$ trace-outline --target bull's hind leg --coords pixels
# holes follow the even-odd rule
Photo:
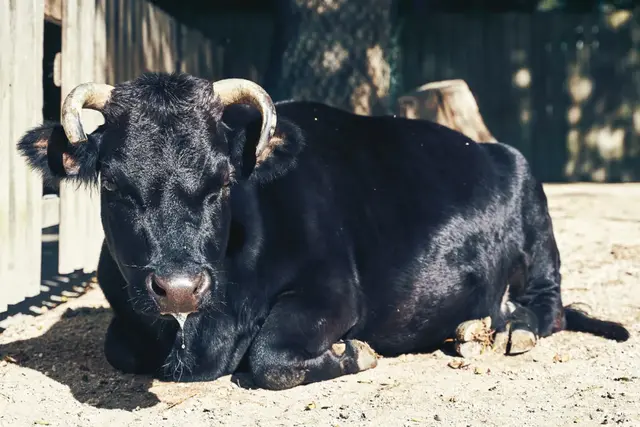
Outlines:
[[[551,219],[547,209],[546,198],[540,185],[536,184],[534,188],[530,189],[524,201],[527,214],[525,219],[524,228],[526,239],[523,256],[524,272],[521,286],[513,286],[509,299],[532,312],[535,318],[535,333],[540,337],[545,337],[565,328],[565,320],[561,295],[560,257],[553,231]]]
[[[557,331],[564,329],[566,323],[562,305],[560,282],[561,282],[559,253],[554,237],[551,220],[547,209],[546,198],[540,185],[537,184],[526,190],[523,210],[527,213],[524,225],[524,250],[509,281],[510,286],[503,299],[502,312],[506,321],[504,325],[493,337],[493,346],[497,351],[514,355],[529,351],[536,345],[538,338],[548,336]]]
[[[511,313],[505,313],[506,321],[502,322],[500,327],[495,330],[491,328],[492,317],[471,320],[464,322],[457,327],[455,337],[455,347],[458,354],[466,358],[479,356],[489,351],[493,351],[508,355],[515,355],[527,352],[534,348],[537,342],[537,319],[534,313],[525,307],[509,302]]]
[[[494,350],[503,354],[510,355],[518,355],[529,351],[533,349],[537,343],[538,337],[538,323],[536,315],[529,309],[509,300],[506,304],[508,312],[504,313],[507,319],[503,328],[495,334],[493,345]]]
[[[538,320],[536,314],[531,310],[511,300],[510,295],[511,286],[507,286],[498,313],[493,320],[491,317],[466,321],[459,325],[456,330],[455,345],[457,353],[463,357],[475,357],[485,353],[490,350],[507,355],[516,355],[530,351],[537,344],[538,336]],[[517,288],[523,286],[519,281],[523,278],[517,274],[511,277],[511,282],[515,283]]]
[[[482,319],[475,319],[466,321],[462,323],[456,328],[455,335],[455,348],[457,353],[461,356],[466,358],[479,356],[487,351],[491,347],[494,333],[491,328],[492,318],[489,316]]]

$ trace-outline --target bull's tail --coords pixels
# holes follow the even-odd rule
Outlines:
[[[564,308],[565,322],[565,330],[572,331],[589,333],[594,335],[621,342],[627,341],[630,336],[629,331],[620,323],[598,319],[591,316],[576,307],[570,305]]]

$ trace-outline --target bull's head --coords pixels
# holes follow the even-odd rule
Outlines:
[[[218,284],[224,281],[224,259],[230,242],[232,186],[253,181],[258,164],[268,163],[269,154],[275,150],[272,140],[276,129],[275,107],[268,94],[255,83],[240,79],[229,79],[212,83],[188,75],[146,74],[135,80],[112,87],[105,84],[89,83],[76,86],[63,103],[61,123],[47,123],[26,133],[19,143],[20,151],[47,181],[64,179],[100,184],[102,221],[109,250],[128,284],[130,296],[140,310],[155,313],[184,313],[196,311],[200,305],[206,304]],[[100,111],[106,122],[87,136],[80,117],[82,108]],[[255,107],[242,125],[234,127],[222,116],[239,104]]]

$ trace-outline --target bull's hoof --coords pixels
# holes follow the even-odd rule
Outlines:
[[[537,338],[535,334],[531,331],[523,329],[516,329],[511,332],[510,339],[509,355],[515,355],[525,353],[533,349],[537,342]]]
[[[456,328],[455,339],[455,347],[456,351],[461,357],[468,358],[478,357],[484,353],[487,349],[491,347],[492,342],[491,317],[485,317],[487,318],[470,320],[462,323]]]
[[[482,355],[486,348],[482,343],[474,341],[463,343],[457,342],[455,348],[458,355],[464,358],[474,358]]]
[[[374,350],[366,343],[358,340],[348,340],[344,342],[337,343],[332,345],[332,352],[341,359],[341,364],[346,372],[353,369],[347,369],[347,364],[352,366],[354,361],[357,368],[356,372],[361,372],[376,367],[378,356]]]
[[[532,331],[522,328],[512,329],[511,324],[507,324],[506,329],[496,334],[493,345],[493,349],[497,352],[506,355],[517,355],[525,353],[533,349],[537,343],[537,337]]]
[[[357,364],[360,371],[368,370],[377,366],[377,362],[378,356],[374,350],[366,343],[361,341],[355,340],[351,340],[350,343],[356,350],[357,358]]]
[[[499,332],[495,334],[494,341],[492,346],[493,350],[497,353],[503,354],[507,354],[509,347],[509,329]]]

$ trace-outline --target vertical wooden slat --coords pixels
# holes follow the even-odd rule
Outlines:
[[[26,130],[38,124],[42,118],[42,73],[40,65],[42,61],[44,5],[43,0],[1,0],[0,5],[0,42],[4,47],[0,52],[0,122],[2,126],[0,130],[0,311],[4,311],[8,305],[18,303],[26,297],[33,296],[39,293],[41,240],[41,214],[42,182],[38,173],[32,171],[16,150],[16,143]]]
[[[12,62],[12,52],[9,48],[0,50],[0,123],[4,124],[0,128],[0,312],[6,311],[8,303],[8,294],[11,281],[9,277],[9,259],[11,250],[9,214],[10,204],[9,194],[10,176],[10,142],[11,138],[10,125],[10,112],[11,104],[10,91],[12,80],[12,74],[9,66]],[[10,27],[13,14],[9,0],[0,0],[0,45],[7,46],[12,37]]]
[[[108,76],[107,83],[115,84],[115,79],[117,63],[116,58],[117,34],[115,26],[115,11],[116,5],[114,0],[105,0],[105,23],[107,35],[107,64]]]
[[[94,42],[94,52],[93,81],[104,82],[107,80],[107,50],[106,7],[105,0],[94,0],[93,26]],[[88,236],[87,247],[84,263],[84,272],[89,272],[94,270],[97,266],[98,261],[104,235],[100,218],[100,207],[99,190],[96,188],[92,194],[92,202],[89,206],[88,229]],[[94,120],[96,125],[103,122],[103,118],[96,116]]]
[[[14,284],[9,288],[8,303],[13,304],[20,300],[21,289],[15,285],[23,273],[20,254],[27,252],[22,238],[23,225],[20,220],[25,216],[26,201],[24,197],[26,189],[25,182],[25,171],[21,168],[16,160],[13,149],[10,148],[9,161],[9,168],[11,172],[11,178],[9,184],[9,221],[11,225],[9,237],[13,251],[9,254],[9,278]],[[24,112],[24,104],[14,102],[18,93],[16,85],[20,80],[21,62],[20,30],[24,26],[23,22],[30,18],[25,16],[24,3],[17,0],[10,0],[14,14],[10,27],[12,43],[8,47],[13,50],[11,76],[12,83],[9,89],[9,95],[12,102],[8,124],[10,128],[10,141],[15,141],[20,125],[19,121]]]
[[[86,58],[77,65],[81,73],[80,81],[104,81],[104,70],[97,67],[102,60],[98,59],[105,56],[102,52],[98,53],[97,49],[105,36],[98,33],[99,27],[96,26],[96,8],[99,2],[95,0],[85,0],[86,4],[81,13],[82,33],[84,42],[81,46],[81,57]],[[99,190],[94,186],[84,199],[85,204],[80,214],[85,216],[85,233],[87,241],[81,255],[82,268],[85,273],[93,272],[97,267],[99,251],[103,237],[102,229],[98,226],[99,222],[100,207]],[[83,116],[83,121],[88,131],[92,131],[104,122],[102,115],[94,111],[87,111]],[[90,66],[86,67],[84,62],[89,62]]]
[[[23,62],[24,70],[29,70],[29,80],[31,84],[28,106],[22,131],[26,128],[30,128],[40,123],[42,119],[43,98],[42,75],[42,65],[44,47],[43,43],[44,33],[44,20],[39,18],[44,16],[45,0],[29,0],[31,20],[29,28],[31,44],[28,50],[28,55],[24,56],[25,61]],[[40,260],[42,252],[42,210],[43,184],[40,175],[34,171],[28,170],[23,160],[21,166],[27,170],[26,178],[27,194],[27,230],[26,237],[28,256],[23,256],[26,274],[29,279],[29,285],[25,297],[32,297],[40,293],[41,263],[37,262],[35,266],[33,260]]]
[[[81,202],[78,195],[75,191],[74,185],[64,182],[60,186],[60,214],[59,237],[59,253],[58,270],[60,274],[67,274],[82,267],[77,255],[82,250],[80,243],[84,230],[82,219],[77,217],[78,206]],[[75,66],[80,50],[78,46],[81,41],[80,37],[78,17],[79,13],[78,8],[81,7],[81,2],[69,1],[64,1],[62,15],[61,84],[61,96],[63,100],[75,85],[79,83],[76,73]]]
[[[99,201],[96,189],[63,182],[60,187],[61,204],[59,246],[59,272],[64,275],[81,269],[87,272],[95,270],[96,257],[91,249],[100,237],[94,234],[94,223]],[[79,0],[77,1],[65,1],[63,8],[62,47],[62,99],[78,84],[95,79],[94,69],[95,35],[95,0]],[[91,133],[103,120],[99,112],[83,110],[82,118],[86,133]]]
[[[115,59],[117,66],[117,80],[128,80],[129,76],[127,72],[128,61],[125,56],[126,48],[126,44],[125,39],[126,35],[124,31],[124,18],[126,11],[126,7],[125,0],[117,0],[118,5],[115,10],[115,24],[117,29],[116,46],[116,55]]]

